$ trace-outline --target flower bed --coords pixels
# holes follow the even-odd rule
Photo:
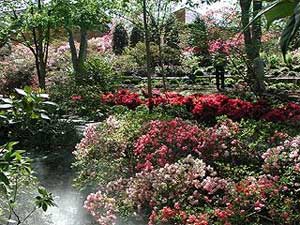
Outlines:
[[[75,168],[79,169],[81,187],[89,186],[96,191],[90,194],[85,203],[85,207],[100,225],[117,224],[120,218],[130,222],[123,224],[132,224],[132,220],[139,224],[147,224],[151,225],[172,224],[196,225],[203,224],[233,225],[244,223],[253,225],[260,224],[300,224],[299,208],[300,166],[300,137],[291,137],[295,132],[284,126],[270,122],[252,120],[236,122],[229,119],[220,120],[212,127],[205,127],[195,123],[178,118],[166,117],[156,111],[152,115],[147,113],[147,108],[132,110],[128,110],[110,117],[101,124],[88,129],[85,137],[74,152],[76,157]],[[219,102],[224,101],[224,105],[228,103],[228,99],[218,95]],[[297,107],[288,106],[297,112]]]
[[[163,94],[156,92],[151,100],[155,106],[185,106],[187,111],[191,112],[194,118],[200,121],[214,121],[217,116],[226,115],[227,117],[237,121],[243,118],[263,119],[263,120],[275,122],[289,122],[293,123],[299,120],[300,114],[300,104],[290,103],[280,107],[273,108],[265,102],[258,102],[254,103],[237,98],[233,99],[221,94],[213,94],[205,95],[197,94],[186,96],[184,96],[174,92],[167,92]],[[134,109],[138,106],[143,105],[149,105],[149,99],[143,97],[136,93],[131,92],[128,90],[119,90],[116,94],[111,93],[103,94],[101,98],[103,103],[111,105],[121,105],[126,106],[130,109]]]

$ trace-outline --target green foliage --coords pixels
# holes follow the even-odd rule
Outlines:
[[[300,15],[300,5],[298,1],[280,0],[276,0],[263,10],[256,16],[252,22],[252,23],[258,18],[264,14],[267,20],[267,25],[268,27],[275,21],[279,19],[285,18],[289,17],[288,18],[285,28],[283,30],[280,41],[280,45],[284,58],[285,58],[290,44],[295,37],[300,26],[299,13]]]
[[[40,90],[36,92],[32,91],[29,87],[25,87],[25,89],[16,89],[16,95],[13,95],[9,98],[1,98],[2,104],[0,104],[0,135],[2,138],[1,143],[9,141],[13,141],[20,140],[20,145],[31,150],[36,149],[45,151],[47,150],[51,150],[70,144],[72,145],[77,139],[76,133],[74,130],[73,124],[68,121],[58,120],[56,112],[58,105],[48,100],[48,95],[41,92]]]
[[[122,54],[124,50],[128,45],[128,35],[126,30],[122,24],[120,23],[116,25],[113,31],[112,44],[113,52],[117,55],[118,55]]]
[[[65,115],[81,117],[88,120],[95,120],[97,121],[103,119],[106,115],[106,106],[102,104],[100,100],[100,96],[102,93],[102,88],[97,85],[76,85],[74,81],[67,81],[69,82],[60,83],[53,86],[49,89],[49,93],[51,98],[60,105],[60,114]]]
[[[20,89],[16,88],[16,96],[12,96],[9,98],[4,98],[0,99],[3,102],[0,106],[0,113],[1,117],[6,123],[10,124],[21,123],[25,121],[32,120],[37,120],[41,119],[50,120],[47,110],[49,106],[55,109],[58,105],[48,100],[49,96],[41,92],[41,89],[37,92],[32,91],[31,87],[26,86],[24,89]]]
[[[0,219],[5,221],[9,224],[15,221],[15,223],[20,224],[24,223],[36,210],[40,208],[47,212],[48,207],[55,206],[53,198],[51,193],[47,192],[47,190],[41,187],[35,186],[33,187],[40,193],[35,198],[35,202],[31,211],[23,218],[21,218],[17,211],[17,206],[19,197],[27,193],[22,192],[24,187],[29,186],[35,183],[36,178],[33,176],[33,172],[31,168],[31,162],[30,158],[24,156],[24,151],[19,150],[15,150],[14,147],[17,143],[15,142],[11,142],[3,146],[0,146],[0,188],[1,198],[0,213],[2,210],[3,215],[0,214],[3,218]],[[26,206],[29,208],[29,201]]]
[[[55,4],[56,8],[55,12],[60,24],[67,29],[81,28],[87,30],[101,30],[105,28],[104,24],[107,24],[110,19],[105,11],[113,4],[109,1],[104,0],[100,1],[86,0],[78,0],[74,1],[68,0],[55,0]]]
[[[140,42],[133,48],[126,48],[123,54],[123,55],[127,55],[131,57],[130,58],[134,60],[134,63],[136,63],[142,71],[145,67],[146,63],[145,43]],[[181,55],[180,50],[168,47],[169,46],[162,46],[162,62],[166,65],[174,65],[179,64]],[[150,46],[151,59],[151,63],[154,67],[155,66],[159,65],[159,47],[155,43],[151,43]]]
[[[253,156],[259,158],[261,154],[269,148],[277,145],[284,140],[280,139],[273,138],[271,137],[276,137],[277,133],[287,134],[288,135],[293,136],[298,133],[297,129],[290,127],[286,125],[268,122],[261,120],[257,121],[251,120],[241,120],[240,127],[241,131],[238,136],[238,138],[243,144],[245,146],[249,149],[249,152],[253,152]]]
[[[171,48],[177,49],[181,48],[179,46],[180,42],[179,33],[178,21],[176,20],[175,16],[170,16],[166,22],[165,34],[164,36],[166,45]]]
[[[84,82],[85,80],[85,84],[92,85],[96,85],[100,87],[101,91],[107,92],[108,91],[113,91],[117,89],[121,82],[121,76],[113,70],[113,68],[110,62],[107,58],[101,57],[95,55],[88,58],[85,64],[85,72],[86,76]]]
[[[130,37],[130,47],[135,47],[139,42],[143,42],[144,38],[144,35],[143,30],[136,26],[134,26],[131,32]]]
[[[270,56],[267,58],[267,60],[271,69],[278,68],[280,66],[281,58],[274,54]]]
[[[190,36],[189,43],[192,47],[196,47],[200,50],[199,54],[208,55],[208,34],[207,27],[204,20],[199,17],[197,17],[195,21],[191,24],[189,26],[190,32]]]

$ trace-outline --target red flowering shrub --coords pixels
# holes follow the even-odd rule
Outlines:
[[[230,118],[234,120],[239,120],[243,118],[249,118],[251,114],[251,110],[253,109],[253,104],[249,102],[241,100],[242,99],[227,99],[223,104],[221,108],[219,113],[222,115],[226,115]]]
[[[167,92],[163,94],[159,92],[155,92],[152,99],[151,99],[154,106],[184,106],[188,112],[192,113],[195,119],[208,122],[210,121],[214,121],[217,116],[225,115],[234,120],[240,120],[244,118],[261,119],[273,122],[283,122],[287,121],[292,122],[297,122],[300,117],[300,104],[290,103],[284,106],[272,109],[265,101],[261,101],[253,103],[237,98],[233,99],[221,94],[207,94],[209,95],[196,94],[185,96],[179,94],[175,92]],[[128,90],[119,90],[116,94],[108,93],[102,96],[102,102],[112,105],[124,105],[131,109],[135,109],[138,105],[144,104],[149,105],[149,98],[143,101],[137,93],[133,93]]]
[[[109,93],[102,95],[102,102],[107,104],[114,105],[122,105],[127,107],[130,109],[135,109],[135,108],[143,103],[138,94],[137,93],[133,93],[128,90],[120,90],[115,94]]]
[[[195,96],[195,100],[193,100],[193,107],[192,112],[194,116],[198,119],[203,120],[211,120],[215,118],[217,116],[221,115],[221,108],[223,104],[227,99],[228,101],[228,97],[223,95],[217,94],[213,94],[209,95]]]
[[[293,103],[288,103],[288,104],[282,107],[275,108],[263,115],[261,118],[272,122],[277,122],[292,121],[297,122],[298,117],[299,119],[300,111],[300,105]]]

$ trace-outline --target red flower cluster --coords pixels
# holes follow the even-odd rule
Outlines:
[[[122,105],[127,107],[130,109],[135,109],[135,108],[143,103],[138,94],[136,93],[131,92],[128,90],[119,90],[117,93],[113,94],[114,93],[109,93],[102,95],[101,99],[103,103],[113,105]]]
[[[71,96],[71,98],[72,101],[77,101],[82,100],[82,96],[78,95],[75,95]]]
[[[300,118],[299,119],[300,113],[300,105],[292,103],[288,103],[288,104],[282,107],[275,108],[263,115],[262,114],[262,118],[268,121],[277,122],[289,121],[293,122],[293,121],[297,122]]]
[[[289,103],[285,106],[274,108],[272,109],[267,103],[262,101],[260,102],[254,103],[237,98],[233,99],[221,94],[213,94],[205,95],[197,94],[186,96],[181,95],[175,92],[167,92],[162,94],[158,92],[153,94],[153,98],[151,100],[154,106],[170,105],[171,106],[185,106],[189,112],[191,112],[196,119],[204,121],[209,121],[214,120],[217,116],[226,115],[231,119],[235,120],[239,120],[243,118],[262,119],[274,122],[297,121],[300,117],[300,105],[293,103]],[[143,101],[139,94],[130,92],[129,90],[121,90],[114,94],[110,93],[102,95],[102,101],[107,104],[116,105],[122,105],[126,106],[130,109],[134,109],[138,106],[144,104],[149,105],[150,101],[148,98]]]

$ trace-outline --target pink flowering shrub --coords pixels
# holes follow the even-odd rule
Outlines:
[[[238,125],[230,120],[219,123],[212,128],[202,129],[196,125],[192,125],[178,118],[170,121],[151,121],[146,130],[146,131],[135,143],[133,151],[137,158],[138,162],[136,168],[139,170],[144,170],[148,171],[157,167],[162,167],[167,163],[172,163],[185,156],[191,154],[201,158],[211,163],[215,160],[223,158],[225,160],[235,158],[238,142],[232,140],[234,136],[239,130]]]
[[[275,129],[281,126],[271,123],[266,124],[262,121],[234,122],[229,119],[219,121],[215,126],[204,128],[181,119],[153,120],[140,120],[138,108],[136,111],[127,111],[134,117],[115,116],[110,117],[96,130],[99,142],[94,142],[94,130],[87,131],[86,137],[77,148],[77,160],[80,152],[85,161],[81,160],[85,165],[89,164],[85,171],[92,172],[89,178],[98,182],[99,191],[89,196],[85,203],[85,207],[96,220],[98,224],[116,224],[118,218],[131,219],[128,221],[138,221],[145,220],[150,225],[173,224],[193,225],[204,224],[236,225],[242,223],[253,224],[296,224],[300,223],[299,208],[299,183],[300,159],[299,155],[300,137],[291,138],[286,134]],[[103,161],[112,166],[104,170]],[[256,133],[260,134],[264,138],[256,140]],[[277,146],[265,150],[264,145]],[[107,178],[103,180],[99,179],[101,175]],[[133,117],[138,121],[133,125]],[[124,159],[122,164],[114,164]]]
[[[291,139],[286,140],[283,144],[269,149],[261,156],[264,161],[262,168],[264,172],[270,174],[274,176],[283,176],[289,179],[290,182],[286,185],[296,188],[300,188],[300,137],[298,136]]]
[[[117,220],[116,215],[117,208],[115,199],[107,197],[107,195],[101,193],[101,191],[96,192],[98,193],[91,193],[87,198],[87,199],[84,204],[84,208],[95,218],[97,223],[101,225],[115,225]]]
[[[95,187],[106,184],[110,181],[117,179],[121,177],[126,177],[135,173],[136,169],[136,161],[133,152],[133,145],[135,141],[140,135],[143,124],[155,119],[169,119],[158,113],[149,114],[147,109],[138,109],[134,111],[128,111],[118,114],[110,116],[107,119],[100,123],[92,124],[86,128],[83,139],[77,144],[75,149],[73,152],[75,159],[73,166],[77,174],[76,173],[75,185],[79,188],[84,189],[88,187]]]
[[[188,224],[195,224],[193,217],[190,212],[185,211],[191,207],[200,208],[216,206],[222,201],[224,196],[227,191],[230,184],[228,180],[216,177],[216,174],[212,168],[208,166],[200,159],[196,159],[189,155],[178,162],[173,164],[167,164],[162,168],[153,170],[149,172],[143,171],[126,180],[119,180],[109,183],[106,188],[108,196],[113,196],[118,192],[118,198],[114,198],[119,206],[129,204],[137,213],[143,211],[150,211],[149,224],[173,223]],[[92,205],[93,201],[87,198],[86,205]],[[108,217],[103,212],[102,217]],[[198,215],[199,220],[202,215]]]

